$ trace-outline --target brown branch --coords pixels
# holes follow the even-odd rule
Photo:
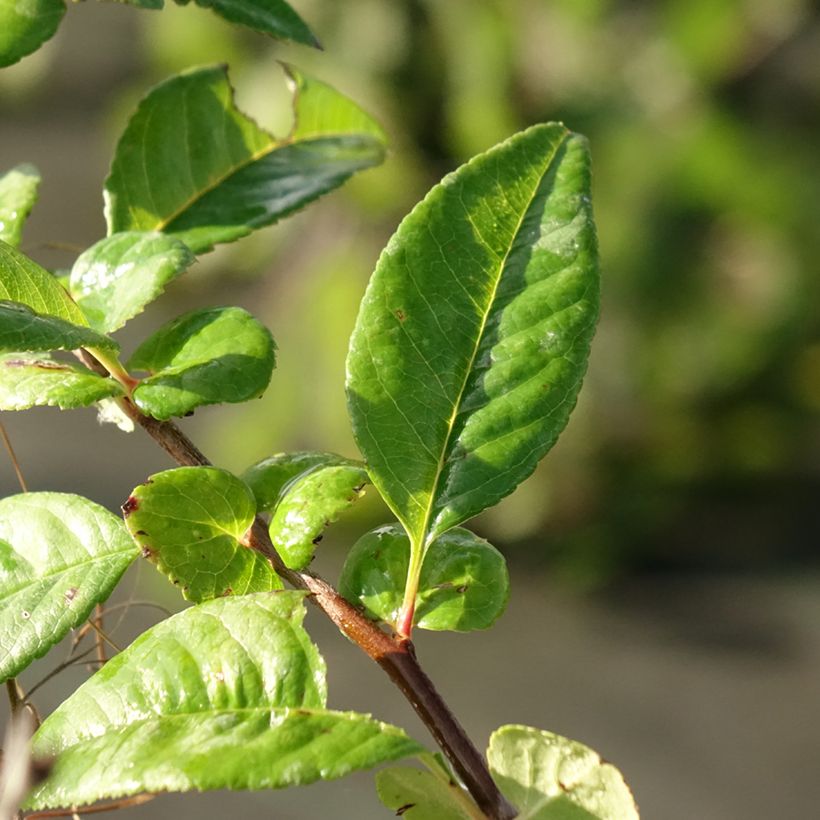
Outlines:
[[[105,812],[141,805],[153,799],[156,795],[149,793],[142,793],[131,797],[85,807],[80,809],[76,808],[61,809],[38,811],[25,815],[26,820],[36,820],[43,818],[73,817],[78,815]]]
[[[340,630],[385,671],[411,704],[455,769],[480,809],[493,820],[508,820],[516,816],[516,811],[499,791],[490,774],[483,758],[419,664],[411,641],[387,634],[340,595],[328,582],[311,572],[298,572],[287,568],[271,542],[264,519],[257,518],[247,536],[247,546],[258,551],[266,557],[278,573],[293,586],[310,592],[310,599]],[[185,466],[208,466],[210,462],[176,425],[170,422],[162,422],[143,415],[129,399],[120,399],[120,405],[129,417],[146,431],[179,464]]]

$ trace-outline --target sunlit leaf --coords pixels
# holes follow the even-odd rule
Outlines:
[[[339,777],[351,772],[422,751],[401,730],[359,714],[325,710],[324,664],[302,628],[303,594],[285,591],[211,601],[178,614],[148,631],[81,687],[46,720],[34,739],[33,752],[40,756],[57,756],[53,772],[28,798],[27,809],[76,805],[140,792],[277,788]]]
[[[123,390],[117,382],[109,378],[104,378],[77,364],[57,361],[45,354],[37,355],[15,353],[0,356],[0,410],[21,410],[36,406],[56,406],[62,409],[69,409],[87,406],[103,399],[123,395]]]
[[[108,511],[80,496],[46,492],[31,492],[0,500],[0,681],[12,677],[65,637],[68,632],[86,619],[94,606],[106,599],[138,552],[121,521]]]
[[[297,124],[292,134],[281,141],[274,138],[236,108],[224,66],[197,69],[176,76],[154,88],[140,104],[120,140],[105,188],[108,233],[131,230],[168,232],[175,235],[197,253],[208,250],[216,243],[233,241],[284,216],[343,183],[354,172],[382,162],[384,154],[384,138],[376,125],[351,103],[324,84],[306,78],[291,69],[295,85],[294,110]],[[329,111],[321,130],[311,127],[308,134],[299,131],[301,111],[307,111],[311,123],[317,123],[315,98],[318,94]],[[188,138],[191,134],[198,135],[194,151]]]
[[[63,0],[0,0],[0,67],[10,65],[36,50],[56,32],[66,8]]]
[[[633,798],[619,771],[612,765],[603,761],[597,753],[580,743],[555,734],[524,726],[509,725],[499,728],[491,737],[487,756],[492,775],[504,795],[518,808],[520,820],[637,820],[638,812]]]
[[[253,522],[256,511],[255,499],[246,485],[227,471],[208,467],[182,467],[154,475],[144,484],[137,487],[124,506],[127,527],[148,558],[179,587],[186,598],[196,602],[231,594],[237,595],[280,588],[282,583],[269,564],[260,554],[244,546],[241,540]]]
[[[37,199],[40,176],[36,168],[29,164],[20,164],[0,177],[0,239],[15,248],[19,246],[21,238],[23,225]]]
[[[261,395],[269,383],[275,362],[275,344],[268,330],[246,311],[236,307],[219,307],[192,311],[170,322],[146,340],[134,353],[129,362],[130,369],[148,371],[151,375],[143,380],[134,392],[134,399],[142,411],[159,419],[186,415],[201,405],[242,402]]]
[[[414,622],[416,626],[424,629],[466,631],[488,628],[504,612],[509,596],[509,578],[504,557],[487,542],[464,529],[456,528],[439,537],[428,549],[422,566]],[[410,557],[410,540],[400,525],[386,525],[367,533],[354,545],[346,560],[340,581],[340,591],[345,598],[364,607],[371,616],[395,625],[401,606]]]
[[[82,309],[92,326],[101,332],[110,333],[121,327],[161,293],[167,284],[191,265],[194,260],[193,254],[184,244],[170,237],[155,233],[125,232],[105,238],[80,255],[72,268],[69,287],[71,294]]]

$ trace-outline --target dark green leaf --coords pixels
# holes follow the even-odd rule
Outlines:
[[[56,32],[65,11],[64,0],[0,0],[0,67],[10,65],[36,50]]]
[[[65,637],[68,632],[86,619],[94,606],[107,598],[138,552],[121,521],[103,508],[79,496],[45,492],[30,493],[0,499],[0,681],[15,675]]]
[[[79,689],[44,723],[32,742],[35,756],[58,756],[51,776],[30,795],[27,808],[79,805],[138,792],[180,791],[224,788],[243,789],[277,788],[339,777],[351,772],[422,751],[400,730],[363,715],[325,711],[324,664],[300,624],[304,613],[301,593],[277,592],[211,601],[178,614],[148,631]]]
[[[147,557],[180,588],[186,599],[200,601],[231,594],[237,595],[280,588],[282,583],[267,561],[258,553],[240,543],[253,522],[256,511],[255,499],[245,484],[225,470],[207,467],[182,467],[154,475],[144,484],[136,488],[124,507],[128,529]]]
[[[129,362],[130,369],[147,371],[153,375],[144,379],[134,391],[134,399],[142,411],[160,419],[186,415],[199,406],[217,403],[239,403],[261,395],[269,383],[275,362],[275,344],[268,330],[246,311],[235,307],[217,307],[190,312],[167,324],[148,339],[136,350]]]
[[[40,176],[36,168],[29,164],[21,164],[12,169],[0,178],[0,239],[15,248],[20,244],[23,224],[31,211],[37,199]]]
[[[354,431],[376,486],[401,520],[418,550],[443,532],[497,502],[529,475],[565,425],[582,381],[598,310],[598,279],[596,243],[589,198],[589,159],[585,140],[559,125],[538,125],[470,161],[434,188],[403,222],[380,259],[362,304],[348,355],[348,400]]]
[[[123,390],[115,380],[99,376],[78,364],[59,362],[44,354],[35,355],[15,353],[0,357],[0,410],[21,410],[44,405],[68,409],[87,406],[103,399],[123,395]]]
[[[582,744],[558,735],[524,726],[509,725],[499,728],[491,737],[487,756],[492,775],[502,792],[519,810],[518,820],[637,820],[638,812],[632,796],[619,771],[612,765],[603,761],[597,753]]]
[[[190,266],[194,260],[193,254],[184,244],[170,237],[155,233],[124,232],[116,234],[100,241],[87,250],[76,260],[70,275],[70,292],[84,312],[92,326],[101,332],[110,333],[120,328],[160,294],[168,283]]]
[[[0,299],[27,305],[39,313],[61,318],[76,325],[87,326],[88,323],[79,307],[75,304],[67,292],[50,273],[0,239]]]
[[[458,528],[446,533],[434,541],[427,550],[421,572],[414,624],[422,629],[465,631],[488,628],[504,612],[509,596],[509,578],[504,558],[493,546],[466,530]],[[400,525],[386,525],[365,534],[353,547],[346,560],[340,581],[340,591],[345,598],[364,607],[374,617],[395,625],[401,607],[410,554],[410,540]]]
[[[293,72],[296,89],[294,106],[297,125],[291,137],[277,140],[236,109],[224,67],[211,67],[188,72],[171,79],[153,89],[139,105],[117,147],[105,192],[109,233],[128,230],[161,231],[174,234],[197,253],[208,250],[216,243],[233,241],[301,207],[344,182],[355,171],[380,163],[384,155],[384,140],[377,126],[358,108],[325,85]],[[317,96],[327,104],[328,114],[321,128],[306,133],[297,126],[304,111],[314,123]],[[189,134],[199,135],[195,150],[191,150]]]
[[[376,785],[379,798],[386,807],[394,811],[401,810],[400,815],[405,820],[482,820],[484,816],[461,788],[456,784],[421,769],[402,766],[386,768],[376,774]]]
[[[115,341],[85,326],[80,326],[54,316],[39,314],[25,304],[7,301],[0,301],[0,351],[32,351],[71,350],[83,347],[117,350],[118,346]]]

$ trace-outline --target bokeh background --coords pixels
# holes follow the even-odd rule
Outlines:
[[[266,397],[244,406],[202,409],[183,426],[217,464],[238,471],[273,452],[314,447],[356,456],[344,407],[344,356],[359,299],[381,249],[399,221],[432,184],[467,158],[535,121],[560,120],[591,139],[603,277],[602,315],[581,400],[561,440],[528,483],[472,525],[507,554],[514,582],[510,611],[489,634],[418,636],[420,657],[479,744],[502,722],[530,723],[584,740],[622,768],[647,818],[718,820],[816,816],[820,794],[818,677],[820,673],[820,576],[818,559],[820,467],[820,278],[820,12],[806,0],[475,0],[300,0],[294,3],[323,41],[324,53],[255,37],[193,6],[152,12],[105,4],[72,4],[56,37],[37,53],[0,72],[0,170],[30,160],[43,174],[41,199],[25,231],[23,249],[47,267],[61,268],[103,234],[101,187],[115,142],[136,102],[153,83],[194,64],[228,61],[241,108],[282,135],[288,129],[288,97],[277,59],[293,62],[357,99],[383,123],[392,139],[389,160],[293,218],[205,257],[121,335],[126,351],[163,321],[192,306],[233,303],[248,307],[272,329],[279,346],[279,365]],[[31,488],[81,492],[115,510],[136,483],[170,464],[148,439],[98,427],[93,411],[2,414]],[[278,817],[385,817],[366,776],[287,793],[156,800],[131,814],[159,818],[247,811]],[[424,729],[376,669],[312,616],[311,625],[329,662],[332,705],[371,711],[425,739]],[[333,578],[355,534],[389,518],[372,492],[323,545],[317,568]],[[129,574],[117,601],[150,600],[175,609],[182,605],[159,575],[146,565]],[[75,666],[43,685],[36,700],[45,713],[88,673]],[[118,629],[124,644],[157,614],[138,606]],[[57,648],[22,677],[31,686],[63,658]],[[0,492],[18,491],[6,457],[0,460]]]

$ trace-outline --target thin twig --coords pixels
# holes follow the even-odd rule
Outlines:
[[[71,657],[65,661],[59,664],[44,677],[31,687],[26,697],[27,703],[29,698],[40,688],[46,683],[61,672],[70,667],[84,662],[89,663],[97,662],[94,659],[86,660],[86,656],[90,654],[94,649],[93,645],[75,657]]]
[[[25,696],[18,683],[16,678],[9,678],[6,682],[6,688],[10,706],[10,711],[13,718],[25,705]]]
[[[9,437],[1,420],[0,423],[0,437],[1,435],[13,465],[19,485],[24,493],[28,492],[27,486],[25,481],[18,461]]]
[[[89,622],[95,632],[95,641],[96,657],[100,664],[105,664],[108,659],[105,650],[105,642],[113,644],[110,639],[106,636],[104,631],[103,610],[102,605],[98,603],[95,607],[95,613],[93,618]]]
[[[156,795],[149,793],[143,793],[134,796],[113,801],[89,806],[81,809],[73,808],[49,810],[35,812],[25,815],[26,820],[35,820],[42,818],[74,817],[80,814],[90,814],[116,810],[141,805],[153,799]]]

